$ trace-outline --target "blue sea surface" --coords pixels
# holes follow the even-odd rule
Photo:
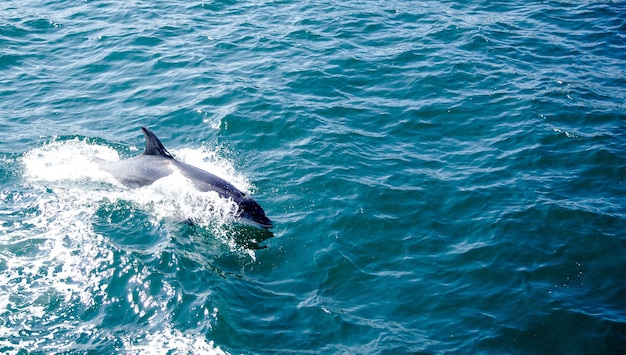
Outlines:
[[[4,0],[0,6],[0,352],[11,354],[67,353],[130,354],[408,354],[421,353],[626,354],[626,3],[622,1],[290,1]],[[151,128],[175,158],[219,175],[256,199],[275,224],[269,232],[237,224],[229,201],[195,190],[183,176],[172,175],[139,189],[126,189],[94,163],[94,157],[116,161],[141,154],[145,143],[140,126]]]

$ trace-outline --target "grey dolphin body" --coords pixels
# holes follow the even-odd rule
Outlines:
[[[197,190],[204,192],[209,191],[216,191],[221,198],[231,199],[238,205],[237,217],[262,228],[272,228],[272,223],[258,203],[254,200],[223,179],[203,170],[176,160],[164,147],[155,134],[145,127],[141,127],[146,140],[146,146],[144,152],[140,155],[123,161],[108,161],[100,159],[95,160],[102,168],[110,173],[125,186],[132,188],[146,186],[177,171],[191,181]]]

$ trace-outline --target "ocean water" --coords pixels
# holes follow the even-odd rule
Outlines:
[[[622,1],[241,1],[56,1],[4,0],[0,7],[0,352],[11,354],[67,353],[130,354],[406,354],[413,353],[608,354],[626,353],[626,4]],[[93,163],[93,156],[116,161],[142,153],[144,143],[140,125],[151,128],[176,158],[217,174],[255,197],[276,225],[269,232],[234,224],[228,201],[194,190],[182,176],[170,176],[142,189],[126,189]]]

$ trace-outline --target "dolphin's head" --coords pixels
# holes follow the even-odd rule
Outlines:
[[[271,220],[266,216],[264,211],[258,203],[248,196],[244,196],[242,200],[239,202],[238,213],[238,217],[242,219],[244,223],[247,222],[256,226],[267,229],[272,228],[273,224]]]

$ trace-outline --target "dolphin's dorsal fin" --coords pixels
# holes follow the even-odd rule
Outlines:
[[[145,127],[142,126],[141,128],[144,134],[146,141],[146,146],[143,154],[148,155],[153,155],[166,157],[173,158],[171,154],[168,152],[154,133]]]

